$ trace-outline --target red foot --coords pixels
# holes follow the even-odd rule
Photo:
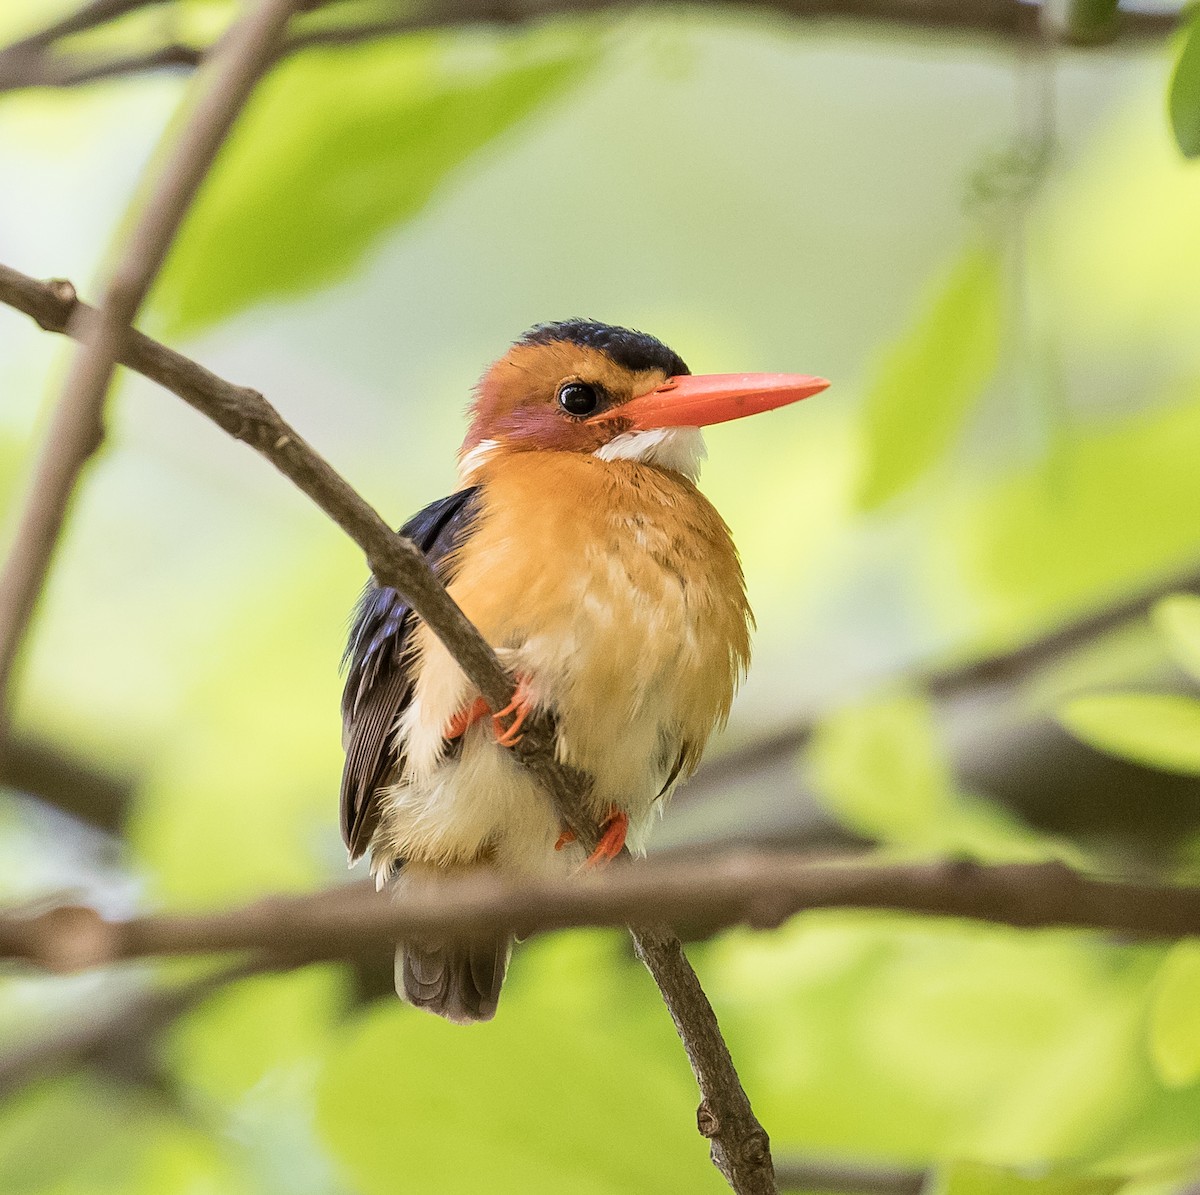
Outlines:
[[[628,827],[628,813],[614,809],[603,824],[601,836],[597,845],[583,865],[584,868],[590,869],[606,865],[619,855],[624,846]]]
[[[483,698],[479,697],[469,706],[462,708],[448,723],[443,736],[446,740],[453,740],[462,736],[470,726],[489,714],[490,710]]]
[[[520,677],[512,701],[498,713],[491,715],[496,742],[505,747],[513,747],[524,737],[518,732],[533,708],[529,698],[526,678]],[[477,697],[470,705],[465,707],[452,717],[445,728],[443,736],[447,741],[459,738],[473,725],[491,713],[490,708],[482,697]],[[513,720],[506,725],[503,720],[511,716]]]
[[[560,851],[568,845],[576,840],[576,835],[574,831],[566,828],[559,836],[554,847],[555,851]]]
[[[496,741],[499,745],[510,748],[515,747],[521,740],[523,736],[518,732],[532,710],[532,704],[529,697],[527,678],[520,676],[513,698],[506,707],[492,716],[493,728]],[[512,721],[506,726],[502,720],[512,715]]]

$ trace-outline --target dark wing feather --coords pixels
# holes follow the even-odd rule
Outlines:
[[[406,651],[414,616],[405,600],[393,589],[380,586],[372,579],[366,586],[356,608],[343,662],[347,675],[342,701],[343,735],[346,757],[341,789],[341,828],[352,862],[364,853],[378,821],[377,793],[403,765],[392,734],[400,714],[410,700],[412,684],[407,668]],[[466,537],[477,515],[479,487],[466,488],[428,506],[403,525],[400,532],[417,544],[443,581],[448,581],[452,555]]]

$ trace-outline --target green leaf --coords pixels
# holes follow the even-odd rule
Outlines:
[[[1150,1053],[1159,1076],[1166,1085],[1173,1087],[1185,1086],[1200,1078],[1200,942],[1189,940],[1178,943],[1170,950],[1158,973],[1151,1004],[1149,1034]]]
[[[912,694],[900,694],[839,711],[823,721],[817,731],[807,756],[816,787],[830,808],[851,828],[873,838],[908,841],[923,833],[948,807],[953,793],[952,779],[937,738],[928,701]]]
[[[1180,696],[1144,693],[1116,693],[1075,698],[1059,710],[1059,721],[1076,737],[1103,752],[1169,771],[1200,776],[1200,701]]]
[[[949,446],[971,407],[995,371],[999,357],[1003,290],[1000,248],[981,243],[967,249],[925,303],[925,310],[914,327],[883,356],[867,394],[865,412],[866,461],[859,488],[859,505],[865,509],[877,507],[911,484]]]
[[[544,32],[526,38],[499,40],[489,46],[453,44],[430,37],[399,39],[371,45],[301,54],[284,63],[265,83],[233,135],[186,224],[154,296],[157,314],[172,335],[196,330],[265,299],[297,294],[345,276],[387,232],[418,213],[457,166],[581,77],[595,50],[591,37]]]
[[[1173,659],[1196,679],[1200,681],[1200,596],[1189,594],[1176,594],[1163,599],[1155,607],[1152,613],[1154,623],[1166,641],[1168,649]]]
[[[1170,85],[1168,101],[1171,122],[1176,141],[1185,156],[1191,158],[1200,156],[1200,17],[1194,17],[1190,25]]]

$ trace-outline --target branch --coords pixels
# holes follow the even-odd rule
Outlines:
[[[511,701],[514,687],[495,655],[440,583],[415,545],[400,536],[291,428],[259,393],[224,381],[189,359],[132,330],[118,343],[119,360],[175,393],[231,435],[259,451],[331,517],[364,551],[369,566],[380,584],[397,589],[438,636],[493,709],[501,709]],[[702,1095],[703,1128],[708,1128],[714,1162],[739,1193],[768,1195],[775,1191],[766,1134],[757,1122],[720,1034],[715,1016],[677,940],[658,929],[630,930],[640,957],[654,976],[680,1035]],[[515,753],[548,793],[561,817],[585,847],[597,842],[597,829],[586,812],[585,800],[591,780],[556,760],[554,727],[547,717],[529,718]],[[68,282],[41,283],[0,265],[0,300],[30,315],[42,328],[78,337],[79,314],[89,312]]]
[[[1200,935],[1200,888],[1116,881],[1084,875],[1058,863],[985,865],[962,861],[819,863],[806,856],[756,852],[735,852],[687,861],[646,861],[567,879],[525,881],[490,872],[449,877],[417,893],[382,896],[368,882],[310,895],[274,897],[228,911],[183,915],[157,915],[112,922],[91,908],[62,905],[33,915],[19,910],[0,917],[0,959],[23,960],[60,975],[145,957],[251,952],[266,953],[275,965],[294,966],[321,959],[345,959],[368,947],[426,935],[461,941],[510,932],[519,936],[585,926],[619,927],[658,921],[696,940],[739,925],[770,930],[802,911],[851,908],[959,918],[1026,929],[1090,929],[1142,940],[1169,940]]]
[[[34,88],[70,88],[105,79],[139,75],[170,68],[196,69],[204,60],[210,49],[178,43],[168,43],[148,50],[108,56],[71,54],[15,53],[15,46],[0,52],[0,94]]]
[[[297,0],[262,0],[214,50],[211,74],[138,214],[97,310],[78,308],[72,333],[84,344],[73,361],[42,450],[9,555],[0,574],[0,738],[4,734],[13,667],[65,519],[67,507],[83,466],[103,441],[102,408],[111,375],[134,318],[163,263],[179,227],[230,128],[272,57],[272,49],[289,20]],[[121,7],[121,0],[111,0],[107,8]]]
[[[800,21],[844,21],[934,33],[965,34],[1006,42],[1023,39],[1038,26],[1041,5],[1022,0],[720,0],[695,0],[697,7],[726,11],[731,7],[781,15]],[[441,0],[440,4],[387,20],[321,27],[297,33],[284,45],[283,54],[316,47],[360,44],[414,31],[482,24],[510,27],[553,17],[630,10],[633,0]],[[138,74],[165,68],[194,69],[210,51],[208,47],[169,43],[143,51],[106,56],[50,52],[61,34],[53,27],[0,51],[0,92],[36,87],[70,87],[100,79]],[[1053,37],[1073,45],[1088,46],[1166,39],[1178,26],[1177,14],[1133,9],[1118,12],[1112,21],[1078,36],[1070,23],[1052,29]],[[116,5],[122,12],[164,0],[126,0]]]
[[[123,823],[134,786],[133,779],[104,771],[94,764],[35,738],[22,736],[9,738],[0,754],[0,785],[42,800],[78,818],[108,831],[118,830]]]
[[[711,1159],[735,1191],[775,1195],[777,1186],[768,1133],[757,1119],[740,1080],[711,1005],[696,974],[687,959],[680,939],[667,926],[656,924],[663,916],[654,899],[645,902],[639,914],[625,923],[652,927],[630,930],[637,954],[663,993],[672,993],[667,1005],[677,1031],[686,1048],[702,1099],[697,1111],[697,1130],[710,1141]],[[638,870],[628,866],[616,874]]]
[[[920,1195],[932,1176],[926,1171],[884,1166],[796,1158],[784,1160],[777,1164],[777,1177],[781,1190],[794,1190],[830,1192],[840,1195]]]
[[[27,52],[44,49],[69,36],[104,26],[132,12],[161,5],[168,0],[90,0],[82,8],[13,43],[6,52]]]

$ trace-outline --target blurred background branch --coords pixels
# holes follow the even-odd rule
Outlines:
[[[1023,0],[735,0],[735,5],[803,21],[844,21],[932,33],[958,33],[1011,42],[1029,37],[1043,22],[1054,38],[1068,44],[1095,45],[1163,39],[1179,25],[1175,14],[1122,8],[1105,0],[1075,3],[1057,13]],[[135,52],[97,54],[60,49],[59,43],[75,35],[104,27],[141,8],[160,7],[172,0],[122,0],[118,3],[86,5],[74,18],[58,21],[0,51],[0,92],[40,87],[66,87],[163,69],[195,69],[215,47],[171,42]],[[415,13],[407,10],[388,19],[326,24],[293,33],[279,51],[281,56],[324,46],[349,46],[422,30],[471,25],[514,26],[554,17],[629,9],[629,0],[440,0]],[[336,4],[310,4],[309,9],[337,8]]]

